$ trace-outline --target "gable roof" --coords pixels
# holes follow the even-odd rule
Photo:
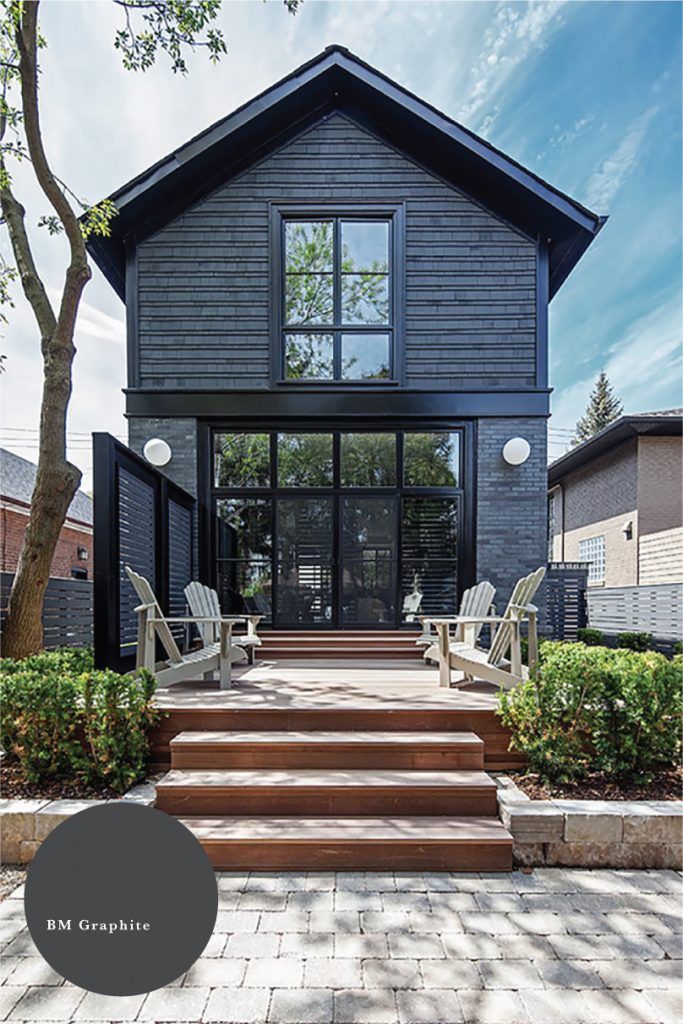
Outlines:
[[[612,451],[627,441],[642,435],[655,436],[683,436],[683,409],[672,409],[656,412],[622,416],[590,438],[578,445],[550,464],[548,468],[548,482],[551,487],[558,484],[571,473],[583,468],[598,458]]]
[[[0,496],[5,499],[17,501],[26,506],[30,506],[35,483],[37,467],[31,462],[6,449],[0,448]],[[67,519],[90,525],[93,521],[93,501],[83,490],[78,490],[73,499],[67,513]]]
[[[92,237],[87,245],[95,261],[120,296],[125,299],[126,240],[149,235],[212,190],[331,111],[339,109],[421,163],[532,238],[548,241],[550,297],[557,291],[607,219],[592,212],[488,143],[361,60],[347,49],[335,44],[208,128],[115,191],[110,197],[118,207],[109,238]]]

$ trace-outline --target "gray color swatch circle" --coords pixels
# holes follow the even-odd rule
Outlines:
[[[45,839],[29,868],[25,892],[25,912],[30,935],[46,961],[68,980],[85,989],[107,995],[131,995],[151,991],[175,980],[198,959],[213,932],[219,903],[214,871],[203,849],[191,832],[175,819],[157,810],[121,801],[86,809],[63,822]]]

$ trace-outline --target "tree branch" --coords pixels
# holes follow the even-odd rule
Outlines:
[[[37,271],[25,226],[25,210],[12,193],[11,188],[7,186],[0,191],[0,206],[8,231],[16,264],[20,277],[24,293],[34,312],[43,340],[52,336],[56,328],[56,318],[45,289]]]

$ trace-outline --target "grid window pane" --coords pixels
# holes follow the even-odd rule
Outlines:
[[[333,365],[334,340],[332,334],[323,334],[287,333],[285,337],[285,357],[286,361],[285,374],[288,379],[333,379],[334,374]]]
[[[278,486],[283,487],[324,487],[331,486],[333,482],[333,439],[332,434],[313,433],[301,434],[286,433],[278,435]]]
[[[217,552],[219,559],[239,559],[252,560],[267,559],[271,557],[272,549],[271,504],[270,499],[233,498],[217,500],[216,507]]]
[[[342,254],[342,272],[349,273],[369,272],[376,273],[387,273],[389,268],[389,223],[385,221],[342,221],[341,226]]]
[[[341,487],[355,487],[394,486],[396,482],[396,435],[392,433],[349,433],[341,435]]]
[[[579,541],[579,561],[589,563],[588,582],[600,582],[604,581],[605,575],[605,537],[602,535]]]
[[[333,243],[334,229],[332,221],[285,221],[285,269],[287,273],[331,273],[333,269]]]
[[[427,432],[414,433],[404,434],[404,482],[406,486],[423,487],[457,487],[459,483],[459,433]]]
[[[342,338],[342,379],[350,380],[387,379],[390,375],[389,334],[344,334]]]
[[[287,274],[285,294],[285,321],[288,326],[300,325],[331,326],[333,322],[333,277],[329,274]]]
[[[272,564],[270,560],[233,560],[219,560],[217,566],[217,580],[220,605],[224,614],[261,614],[266,622],[272,621]]]
[[[215,435],[214,450],[214,475],[216,487],[268,487],[270,483],[270,440],[268,434],[227,433]]]
[[[342,308],[341,318],[344,325],[389,325],[389,280],[387,275],[377,274],[343,274],[341,285],[342,292],[341,299]]]

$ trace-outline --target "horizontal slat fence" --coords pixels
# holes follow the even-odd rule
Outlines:
[[[650,632],[655,639],[673,642],[683,639],[683,583],[637,586],[617,588],[589,588],[587,593],[589,625],[608,634],[616,634],[622,632]]]
[[[91,646],[93,642],[93,583],[88,580],[51,577],[48,582],[43,609],[43,642],[46,649],[68,646],[78,647]],[[0,628],[4,623],[10,593],[14,577],[13,573],[1,573],[0,578]]]

